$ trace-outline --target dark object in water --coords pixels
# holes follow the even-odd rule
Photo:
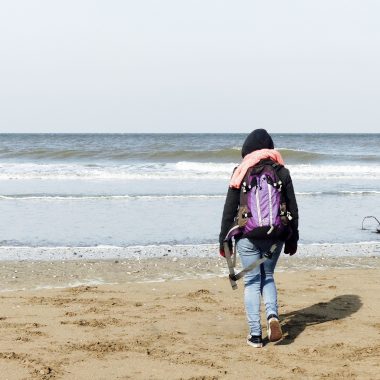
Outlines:
[[[372,216],[367,216],[363,218],[362,225],[362,230],[365,230],[364,225],[364,221],[367,219],[371,218],[376,220],[378,224],[377,228],[376,226],[376,231],[374,232],[379,233],[380,233],[380,222],[376,217]]]

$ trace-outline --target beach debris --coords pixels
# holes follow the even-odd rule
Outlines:
[[[365,230],[368,228],[364,228],[364,221],[367,219],[375,219],[377,221],[378,225],[376,228],[376,229],[377,230],[372,232],[379,233],[380,233],[380,221],[374,216],[367,216],[363,218],[362,223],[362,228],[360,229]]]

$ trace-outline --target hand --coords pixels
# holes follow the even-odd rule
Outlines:
[[[289,254],[290,256],[294,255],[297,251],[297,241],[287,240],[289,241],[285,241],[285,245],[284,252],[285,254]]]
[[[220,245],[219,252],[220,256],[225,257],[225,254],[224,245]],[[232,243],[233,242],[229,241],[229,245],[230,253],[231,257],[234,253],[233,250]]]

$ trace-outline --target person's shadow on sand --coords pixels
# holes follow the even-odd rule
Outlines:
[[[330,321],[343,319],[351,315],[356,312],[361,308],[362,304],[360,297],[356,295],[352,295],[348,294],[335,297],[328,302],[321,302],[305,308],[282,315],[282,327],[284,339],[277,343],[277,345],[286,345],[290,344],[309,326],[319,324]]]

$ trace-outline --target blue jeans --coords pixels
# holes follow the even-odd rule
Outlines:
[[[283,246],[283,242],[268,240],[253,240],[244,238],[237,241],[237,252],[239,253],[242,265],[244,268],[259,260],[270,249],[273,244],[278,244],[273,254],[272,259],[268,259],[262,264],[246,274],[244,277],[245,288],[244,293],[244,298],[246,313],[251,335],[260,336],[262,335],[260,316],[261,295],[263,296],[267,317],[272,314],[278,315],[277,291],[273,276],[274,270]]]

